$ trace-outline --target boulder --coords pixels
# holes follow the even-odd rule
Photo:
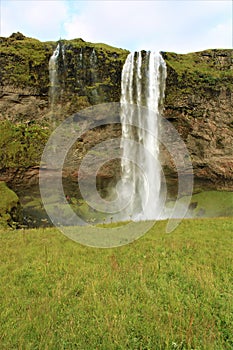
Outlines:
[[[16,193],[7,187],[6,183],[4,182],[0,182],[0,227],[3,228],[7,228],[9,227],[13,228],[17,228],[22,222],[22,212],[18,197]]]

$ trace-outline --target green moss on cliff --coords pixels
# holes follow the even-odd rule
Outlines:
[[[89,104],[94,104],[104,102],[119,101],[120,97],[120,83],[122,67],[128,54],[128,51],[100,43],[92,43],[86,42],[81,39],[75,39],[71,40],[59,40],[62,49],[59,56],[57,69],[60,89],[56,101],[62,101],[63,104],[70,100],[70,94],[77,94],[80,96],[87,96]],[[19,33],[14,33],[8,38],[0,37],[0,64],[1,68],[0,77],[0,82],[2,87],[10,86],[16,88],[26,89],[33,94],[48,94],[49,90],[49,59],[59,42],[41,42],[35,39],[26,37]]]
[[[167,85],[167,92],[169,89],[169,94],[167,94],[167,103],[170,104],[174,103],[174,98],[179,99],[183,94],[183,100],[186,95],[193,94],[200,95],[207,91],[209,92],[213,91],[218,92],[223,89],[229,91],[233,91],[233,50],[226,50],[215,49],[213,50],[206,50],[204,51],[186,54],[167,53],[162,53],[167,65],[168,74]]]
[[[128,55],[129,51],[124,49],[118,48],[102,43],[95,43],[87,42],[80,38],[76,39],[68,40],[60,40],[63,44],[73,48],[79,48],[77,49],[83,48],[90,47],[88,48],[94,49],[98,52],[96,56],[101,55],[101,51],[103,53],[105,52],[111,54],[115,54],[114,59],[124,60],[127,55]],[[72,49],[69,49],[66,51],[70,50],[72,53]]]
[[[49,42],[43,43],[36,39],[24,37],[21,33],[13,34],[10,38],[0,37],[0,57],[1,73],[0,75],[1,85],[12,85],[16,87],[27,88],[32,88],[37,93],[42,92],[42,93],[47,91],[49,82],[48,73],[48,62],[53,50],[53,43]]]
[[[197,73],[218,78],[226,76],[232,76],[233,62],[232,63],[233,55],[233,51],[229,49],[221,50],[215,49],[213,50],[207,50],[199,52],[191,53],[187,54],[165,53],[164,56],[167,63],[181,76],[185,73],[193,74]]]
[[[106,102],[116,102],[120,100],[121,71],[126,58],[128,54],[128,51],[100,43],[92,43],[86,42],[81,39],[75,39],[73,40],[61,40],[60,42],[62,49],[58,61],[58,66],[60,81],[60,85],[65,93],[59,98],[64,100],[72,94],[76,93],[80,96],[87,96],[88,100],[91,105]]]
[[[0,141],[0,169],[3,169],[12,167],[16,168],[21,167],[26,168],[32,166],[38,165],[42,154],[43,150],[45,144],[48,139],[50,131],[47,128],[37,125],[14,124],[8,121],[0,122],[0,132],[1,136]]]

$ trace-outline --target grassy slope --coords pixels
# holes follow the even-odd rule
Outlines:
[[[164,232],[165,222],[159,222],[141,239],[121,248],[105,250],[84,247],[69,240],[54,229],[1,232],[1,304],[0,349],[8,349],[123,349],[202,349],[211,350],[232,349],[233,345],[232,328],[232,279],[233,255],[232,251],[233,229],[232,219],[202,219],[197,220],[184,220],[177,230],[168,236]]]
[[[93,43],[84,41],[83,39],[78,38],[76,39],[66,40],[62,39],[61,42],[66,45],[70,45],[74,48],[83,48],[88,47],[93,48],[97,50],[99,49],[111,53],[116,53],[125,57],[129,52],[128,50],[111,46],[107,44],[103,43]],[[119,59],[121,58],[119,57],[118,57]]]

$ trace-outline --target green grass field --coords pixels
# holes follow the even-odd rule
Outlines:
[[[54,350],[65,349],[107,349],[137,350],[181,349],[210,350],[233,349],[233,294],[232,290],[233,268],[233,218],[220,218],[216,219],[206,219],[184,220],[172,234],[164,234],[166,222],[159,222],[142,238],[128,245],[119,248],[105,249],[88,248],[70,240],[55,229],[0,231],[1,247],[1,279],[0,292],[1,304],[0,349],[4,350],[17,349],[50,349]]]

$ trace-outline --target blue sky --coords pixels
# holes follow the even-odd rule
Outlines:
[[[232,0],[176,0],[126,1],[94,0],[90,1],[68,0],[0,0],[1,11],[0,36],[8,36],[13,32],[19,31],[28,36],[37,38],[42,41],[55,40],[60,38],[68,39],[80,37],[87,41],[107,43],[111,45],[128,49],[132,51],[141,49],[152,50],[172,51],[182,53],[197,51],[209,48],[232,48],[232,26]]]

